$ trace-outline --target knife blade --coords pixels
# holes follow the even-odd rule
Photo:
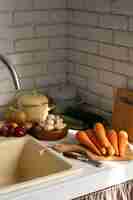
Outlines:
[[[86,163],[94,165],[96,167],[102,167],[102,163],[96,160],[89,159],[85,157],[85,156],[78,153],[72,152],[64,152],[63,155],[69,158],[72,158],[83,162],[87,162]]]

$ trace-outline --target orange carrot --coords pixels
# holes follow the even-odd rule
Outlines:
[[[113,130],[109,130],[107,133],[107,137],[110,142],[112,145],[115,151],[115,153],[118,157],[119,155],[118,142],[118,136],[116,131],[112,129]]]
[[[99,142],[95,135],[95,133],[92,129],[88,129],[87,131],[86,129],[86,132],[89,138],[95,145],[99,150],[101,153],[101,154],[106,155],[106,148],[102,147]]]
[[[91,150],[98,155],[101,155],[101,153],[95,145],[88,137],[86,132],[84,131],[79,131],[78,133],[77,131],[76,138],[79,142],[80,144],[84,145],[90,149]]]
[[[118,134],[118,138],[119,148],[120,156],[123,157],[125,156],[126,149],[128,144],[128,135],[126,131],[121,130]]]
[[[98,139],[101,145],[102,146],[106,148],[107,148],[107,150],[110,156],[114,155],[115,154],[115,150],[114,149],[110,143],[107,137],[106,136],[106,131],[102,123],[96,123],[94,128],[96,135],[96,136]]]

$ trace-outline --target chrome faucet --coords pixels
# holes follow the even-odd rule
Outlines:
[[[18,75],[13,65],[9,64],[8,60],[2,55],[0,53],[0,62],[1,60],[3,64],[5,64],[9,71],[12,77],[14,85],[16,89],[16,90],[20,90],[21,88],[20,81],[18,77]]]

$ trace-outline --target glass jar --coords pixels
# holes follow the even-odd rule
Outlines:
[[[17,101],[17,107],[25,112],[27,116],[27,120],[30,121],[38,122],[43,121],[47,118],[49,110],[50,110],[48,98],[46,96],[40,95],[22,95],[24,96],[20,96]]]

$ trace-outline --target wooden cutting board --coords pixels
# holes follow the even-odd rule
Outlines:
[[[126,161],[133,160],[133,149],[130,148],[130,145],[127,146],[127,148],[126,152],[125,157],[113,156],[99,156],[93,153],[86,148],[78,144],[73,144],[65,143],[61,143],[63,144],[58,144],[53,147],[55,150],[62,153],[67,152],[77,152],[85,154],[89,159],[103,161]]]
[[[106,156],[108,157],[104,156],[96,156],[96,160],[103,161],[101,160],[108,161],[126,161],[133,160],[133,150],[130,149],[132,148],[127,147],[127,148],[126,152],[125,157],[113,156]]]

